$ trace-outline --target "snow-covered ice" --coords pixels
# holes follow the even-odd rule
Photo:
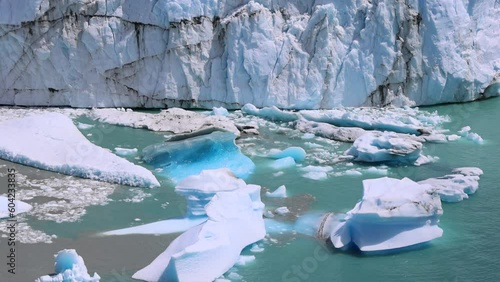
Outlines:
[[[78,255],[74,249],[66,249],[58,252],[55,256],[55,275],[46,275],[41,277],[36,280],[36,282],[99,282],[101,278],[96,272],[93,276],[89,276],[87,268],[82,257]]]
[[[302,119],[297,121],[295,125],[296,129],[307,134],[313,134],[322,137],[338,141],[345,142],[354,142],[355,140],[366,132],[364,129],[356,127],[338,127],[327,123],[321,122],[309,121]]]
[[[12,207],[14,208],[12,214],[12,215],[16,215],[22,213],[28,212],[28,211],[32,210],[33,207],[29,204],[22,201],[17,200],[11,201],[7,197],[3,196],[0,196],[0,219],[10,217],[11,213],[9,212],[9,208]],[[11,204],[11,206],[8,205]]]
[[[260,201],[260,186],[248,186],[245,188],[229,192],[218,192],[205,207],[208,220],[204,223],[188,230],[173,241],[165,251],[161,254],[149,265],[134,274],[132,278],[150,281],[212,281],[222,275],[238,262],[243,248],[264,238],[266,233],[262,214],[264,205]],[[244,191],[248,189],[252,191]]]
[[[104,149],[93,144],[85,138],[69,118],[61,114],[51,112],[38,115],[33,115],[18,119],[13,119],[0,123],[0,132],[9,138],[0,138],[0,158],[38,168],[80,177],[134,186],[149,187],[156,187],[160,185],[158,181],[150,171],[143,167],[134,164],[109,152]]]
[[[229,168],[237,177],[246,178],[253,172],[255,165],[249,158],[242,154],[239,148],[235,143],[235,135],[229,132],[216,131],[209,134],[194,137],[178,141],[170,141],[146,147],[143,151],[143,159],[149,164],[157,168],[164,168],[163,173],[173,180],[177,182],[191,175],[195,175],[204,170],[215,169],[224,167]]]
[[[274,198],[283,198],[287,197],[287,193],[286,186],[284,185],[280,185],[275,191],[271,192],[266,192],[265,196],[267,197]]]

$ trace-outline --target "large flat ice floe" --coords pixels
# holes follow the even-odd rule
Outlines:
[[[150,171],[143,167],[134,164],[109,152],[87,140],[68,117],[58,113],[45,113],[38,115],[34,115],[18,119],[13,119],[0,123],[0,131],[2,135],[0,139],[0,158],[10,161],[38,168],[70,175],[97,180],[133,186],[150,187],[155,187],[160,185],[158,181]]]
[[[153,113],[135,112],[129,109],[95,109],[90,112],[89,116],[99,121],[116,125],[128,126],[136,128],[143,128],[154,131],[169,132],[176,134],[188,134],[195,135],[199,132],[203,133],[212,130],[222,130],[232,132],[238,137],[240,133],[232,121],[225,117],[219,115],[209,116],[199,113],[178,108],[163,110],[159,113]]]
[[[385,177],[377,179],[363,180],[364,193],[362,198],[353,209],[348,212],[342,222],[336,225],[331,229],[330,240],[336,248],[343,248],[352,243],[362,251],[380,251],[396,249],[410,246],[429,241],[442,236],[443,230],[437,226],[439,216],[443,213],[439,196],[431,191],[430,185],[420,184],[406,178],[400,180]]]
[[[243,178],[247,177],[253,172],[255,165],[249,158],[242,154],[239,148],[235,143],[235,135],[229,132],[224,132],[216,131],[208,134],[177,141],[171,141],[153,145],[146,147],[143,151],[143,159],[148,163],[158,168],[162,168],[164,173],[170,178],[177,182],[191,175],[195,175],[204,170],[223,168],[224,167],[228,168],[237,176]]]
[[[239,188],[244,182],[238,182],[237,186],[229,186],[229,191],[217,192],[203,208],[208,218],[206,222],[191,228],[173,241],[165,251],[161,254],[149,265],[134,274],[133,278],[152,282],[159,281],[212,281],[222,275],[238,262],[243,248],[264,238],[266,233],[264,222],[262,217],[264,205],[260,200],[260,186],[254,185],[245,185]],[[211,178],[206,178],[201,175],[197,178],[193,177],[187,181],[179,189],[190,191],[196,190],[211,193],[219,189],[219,173],[223,179],[228,177],[228,170],[206,172],[215,175]],[[205,199],[200,199],[188,206],[195,211],[200,212],[199,208]],[[193,189],[198,185],[200,189]]]
[[[101,278],[96,272],[93,276],[89,276],[87,268],[82,257],[78,255],[74,249],[66,249],[58,252],[55,256],[55,275],[46,275],[41,277],[36,280],[36,282],[99,282]]]

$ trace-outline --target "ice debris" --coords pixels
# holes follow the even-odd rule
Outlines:
[[[297,121],[295,125],[296,129],[307,134],[314,134],[314,135],[342,142],[354,142],[357,138],[366,133],[366,130],[356,127],[338,127],[327,123],[310,121],[302,119]]]
[[[433,191],[440,195],[442,201],[447,202],[458,202],[470,197],[468,195],[475,193],[479,186],[478,182],[483,172],[478,168],[460,168],[452,170],[454,174],[445,175],[444,177],[431,178],[417,182],[423,184],[427,184],[431,186]]]
[[[38,115],[34,115],[18,119],[13,119],[0,123],[0,130],[5,138],[0,138],[0,158],[37,168],[85,178],[133,186],[150,187],[156,187],[160,185],[158,181],[150,171],[143,167],[134,164],[109,152],[87,140],[68,117],[58,113],[49,112]]]
[[[306,153],[304,149],[300,147],[290,147],[284,150],[278,150],[270,152],[269,158],[279,159],[287,157],[292,157],[295,161],[296,162],[301,162],[305,159],[306,155]]]
[[[237,177],[246,178],[253,172],[255,165],[249,158],[242,154],[239,148],[235,143],[235,135],[228,132],[215,131],[209,134],[178,141],[171,141],[153,145],[146,147],[143,151],[143,158],[147,163],[152,165],[157,168],[163,168],[163,171],[168,177],[177,182],[189,176],[199,174],[202,170],[216,169],[225,167],[230,169]]]
[[[284,185],[280,185],[275,191],[271,192],[266,192],[266,197],[275,198],[283,198],[287,197],[286,186]]]
[[[273,121],[288,122],[297,120],[300,117],[295,113],[281,110],[274,106],[264,108],[260,109],[251,104],[245,104],[241,109],[242,112],[246,114],[251,115],[257,116],[265,119]]]
[[[36,282],[100,282],[100,276],[95,272],[93,276],[89,276],[87,268],[82,257],[78,255],[74,249],[66,249],[58,252],[55,256],[55,275],[46,275],[41,277],[36,280]]]
[[[123,156],[129,156],[136,155],[138,151],[137,148],[132,148],[132,149],[116,147],[115,149],[115,153],[118,155]]]
[[[470,126],[464,126],[458,133],[459,135],[477,144],[483,144],[484,142],[483,138],[478,134],[473,132],[471,132],[471,130]]]

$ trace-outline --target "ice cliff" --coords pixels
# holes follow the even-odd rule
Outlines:
[[[412,0],[290,1],[278,0],[176,1],[158,0],[0,0],[0,57],[4,58],[0,67],[0,104],[19,105],[44,105],[150,107],[203,107],[224,106],[228,108],[239,108],[248,102],[260,107],[267,106],[306,109],[369,105],[406,104],[424,105],[449,102],[459,102],[500,95],[500,54],[497,50],[500,36],[500,4],[494,0],[465,1],[437,0],[422,1]]]

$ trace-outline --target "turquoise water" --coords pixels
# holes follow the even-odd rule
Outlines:
[[[374,256],[355,253],[345,253],[332,250],[322,241],[298,234],[276,234],[270,236],[277,241],[263,242],[264,252],[252,253],[245,249],[244,254],[255,255],[256,261],[236,269],[245,281],[478,281],[498,281],[500,277],[500,264],[498,258],[500,251],[500,229],[497,216],[500,216],[500,181],[498,166],[500,131],[500,98],[465,104],[454,104],[422,108],[426,111],[436,111],[441,115],[449,115],[453,121],[443,126],[452,133],[467,125],[484,138],[486,143],[480,146],[464,139],[444,144],[425,144],[424,153],[441,158],[438,162],[416,167],[389,167],[388,177],[408,177],[416,181],[448,174],[455,167],[476,166],[484,171],[478,192],[462,202],[453,204],[443,203],[444,212],[440,224],[444,231],[444,236],[418,249],[395,254]],[[95,233],[147,223],[183,215],[185,211],[185,200],[173,192],[174,184],[157,173],[162,186],[158,189],[144,191],[151,194],[138,204],[119,201],[130,196],[133,188],[120,186],[111,197],[113,201],[104,206],[94,206],[87,208],[87,214],[77,223],[56,223],[45,221],[30,220],[30,225],[49,234],[57,234],[60,239],[69,239],[77,250],[82,241],[109,245],[110,257],[120,257],[127,246],[116,244],[102,238],[94,237]],[[296,168],[286,169],[282,175],[276,177],[268,167],[269,160],[256,156],[251,156],[258,169],[245,181],[273,190],[284,183],[290,195],[288,199],[263,199],[268,209],[286,205],[294,213],[299,215],[305,212],[346,211],[353,207],[362,194],[362,179],[380,177],[379,175],[346,176],[330,177],[326,180],[319,181],[303,178]],[[134,236],[133,244],[140,244],[147,253],[137,263],[124,266],[117,262],[105,261],[98,257],[84,256],[89,271],[97,271],[104,281],[134,281],[129,277],[163,251],[174,236],[142,236]],[[97,125],[84,133],[92,133],[89,139],[100,146],[111,149],[117,146],[142,149],[147,146],[164,140],[163,134],[137,129],[99,124],[81,117],[79,121]],[[274,141],[300,146],[307,141],[295,136],[280,134],[261,128],[262,135],[254,142],[271,150]],[[340,153],[348,148],[349,144],[324,144],[328,149]],[[154,245],[161,239],[165,245],[158,249]],[[332,164],[335,169],[345,167],[344,163]],[[293,222],[293,217],[284,217],[283,221]],[[52,253],[42,254],[48,259],[52,259]],[[121,277],[117,278],[115,269],[120,269]],[[134,157],[126,157],[131,161],[139,163]],[[133,257],[119,259],[133,260]],[[134,218],[141,218],[137,223]]]

